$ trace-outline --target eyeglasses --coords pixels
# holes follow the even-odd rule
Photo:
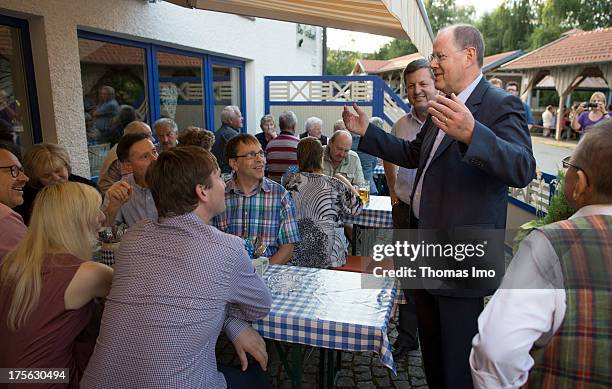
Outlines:
[[[441,53],[435,53],[435,52],[430,55],[429,55],[427,59],[428,59],[430,63],[434,61],[435,60],[440,63],[441,62],[443,62],[449,56]],[[454,53],[458,52],[463,51],[470,48],[471,47],[468,47],[454,51]]]
[[[14,178],[16,178],[18,177],[20,173],[24,173],[24,168],[21,166],[16,165],[12,165],[10,166],[1,166],[0,169],[10,169],[11,176]]]
[[[578,171],[582,171],[588,183],[588,177],[584,169],[583,169],[578,166],[571,163],[570,162],[571,156],[568,156],[562,159],[562,165],[564,169],[569,169],[567,168],[572,167]]]
[[[576,169],[577,170],[583,170],[577,166],[570,163],[571,156],[568,156],[562,159],[562,165],[564,169],[569,169],[567,168],[572,167]]]
[[[252,160],[259,156],[260,157],[264,159],[265,159],[265,152],[262,150],[261,150],[257,152],[252,151],[242,155],[237,155],[233,158],[245,158],[248,160]]]

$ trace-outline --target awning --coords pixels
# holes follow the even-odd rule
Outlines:
[[[410,40],[422,55],[429,55],[432,50],[433,33],[424,7],[421,0],[165,0],[185,7],[256,17],[363,32]]]

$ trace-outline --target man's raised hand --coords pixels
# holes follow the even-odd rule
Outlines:
[[[353,108],[357,114],[352,113],[347,106],[344,106],[342,116],[346,129],[355,134],[362,136],[364,135],[368,127],[369,123],[367,115],[364,110],[354,103]]]

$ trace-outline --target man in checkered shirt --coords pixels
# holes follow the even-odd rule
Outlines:
[[[270,258],[270,264],[284,264],[292,257],[294,243],[300,241],[299,231],[295,214],[295,206],[289,193],[279,184],[263,176],[266,164],[265,154],[259,142],[252,134],[240,134],[230,140],[227,145],[225,154],[234,173],[233,177],[227,182],[225,193],[226,211],[215,218],[212,223],[222,231],[239,236],[252,242],[258,237],[262,238],[263,244],[267,247],[263,255]]]
[[[108,295],[97,344],[81,382],[81,388],[221,388],[230,387],[251,388],[270,387],[269,380],[256,363],[248,364],[246,353],[252,355],[262,368],[266,370],[267,358],[265,342],[248,323],[268,315],[272,298],[262,279],[257,275],[240,239],[224,233],[209,225],[210,219],[225,210],[224,185],[214,156],[200,147],[187,146],[163,152],[147,171],[146,177],[159,214],[158,220],[145,219],[130,228],[124,237],[117,254],[112,289]],[[214,346],[222,329],[234,344],[242,366],[242,372],[236,368],[217,366]]]

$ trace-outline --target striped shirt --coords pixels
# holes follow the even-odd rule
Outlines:
[[[267,162],[266,169],[270,178],[279,183],[280,183],[282,175],[286,172],[289,166],[298,164],[297,159],[297,146],[299,142],[299,138],[288,132],[283,131],[275,138],[269,141],[266,150],[266,158]]]
[[[223,329],[232,341],[253,321],[268,315],[272,298],[262,279],[257,275],[240,239],[222,232],[204,223],[194,212],[158,221],[144,220],[129,229],[124,237],[116,256],[112,288],[107,299],[97,344],[81,383],[82,388],[226,388],[225,377],[217,370],[215,347],[219,333]]]
[[[245,194],[238,189],[233,178],[226,183],[225,199],[226,203],[226,211],[213,219],[213,224],[222,231],[253,241],[259,236],[268,247],[262,256],[270,257],[276,253],[280,245],[300,242],[299,230],[295,214],[295,208],[292,198],[284,187],[264,177],[259,187],[249,194]]]

